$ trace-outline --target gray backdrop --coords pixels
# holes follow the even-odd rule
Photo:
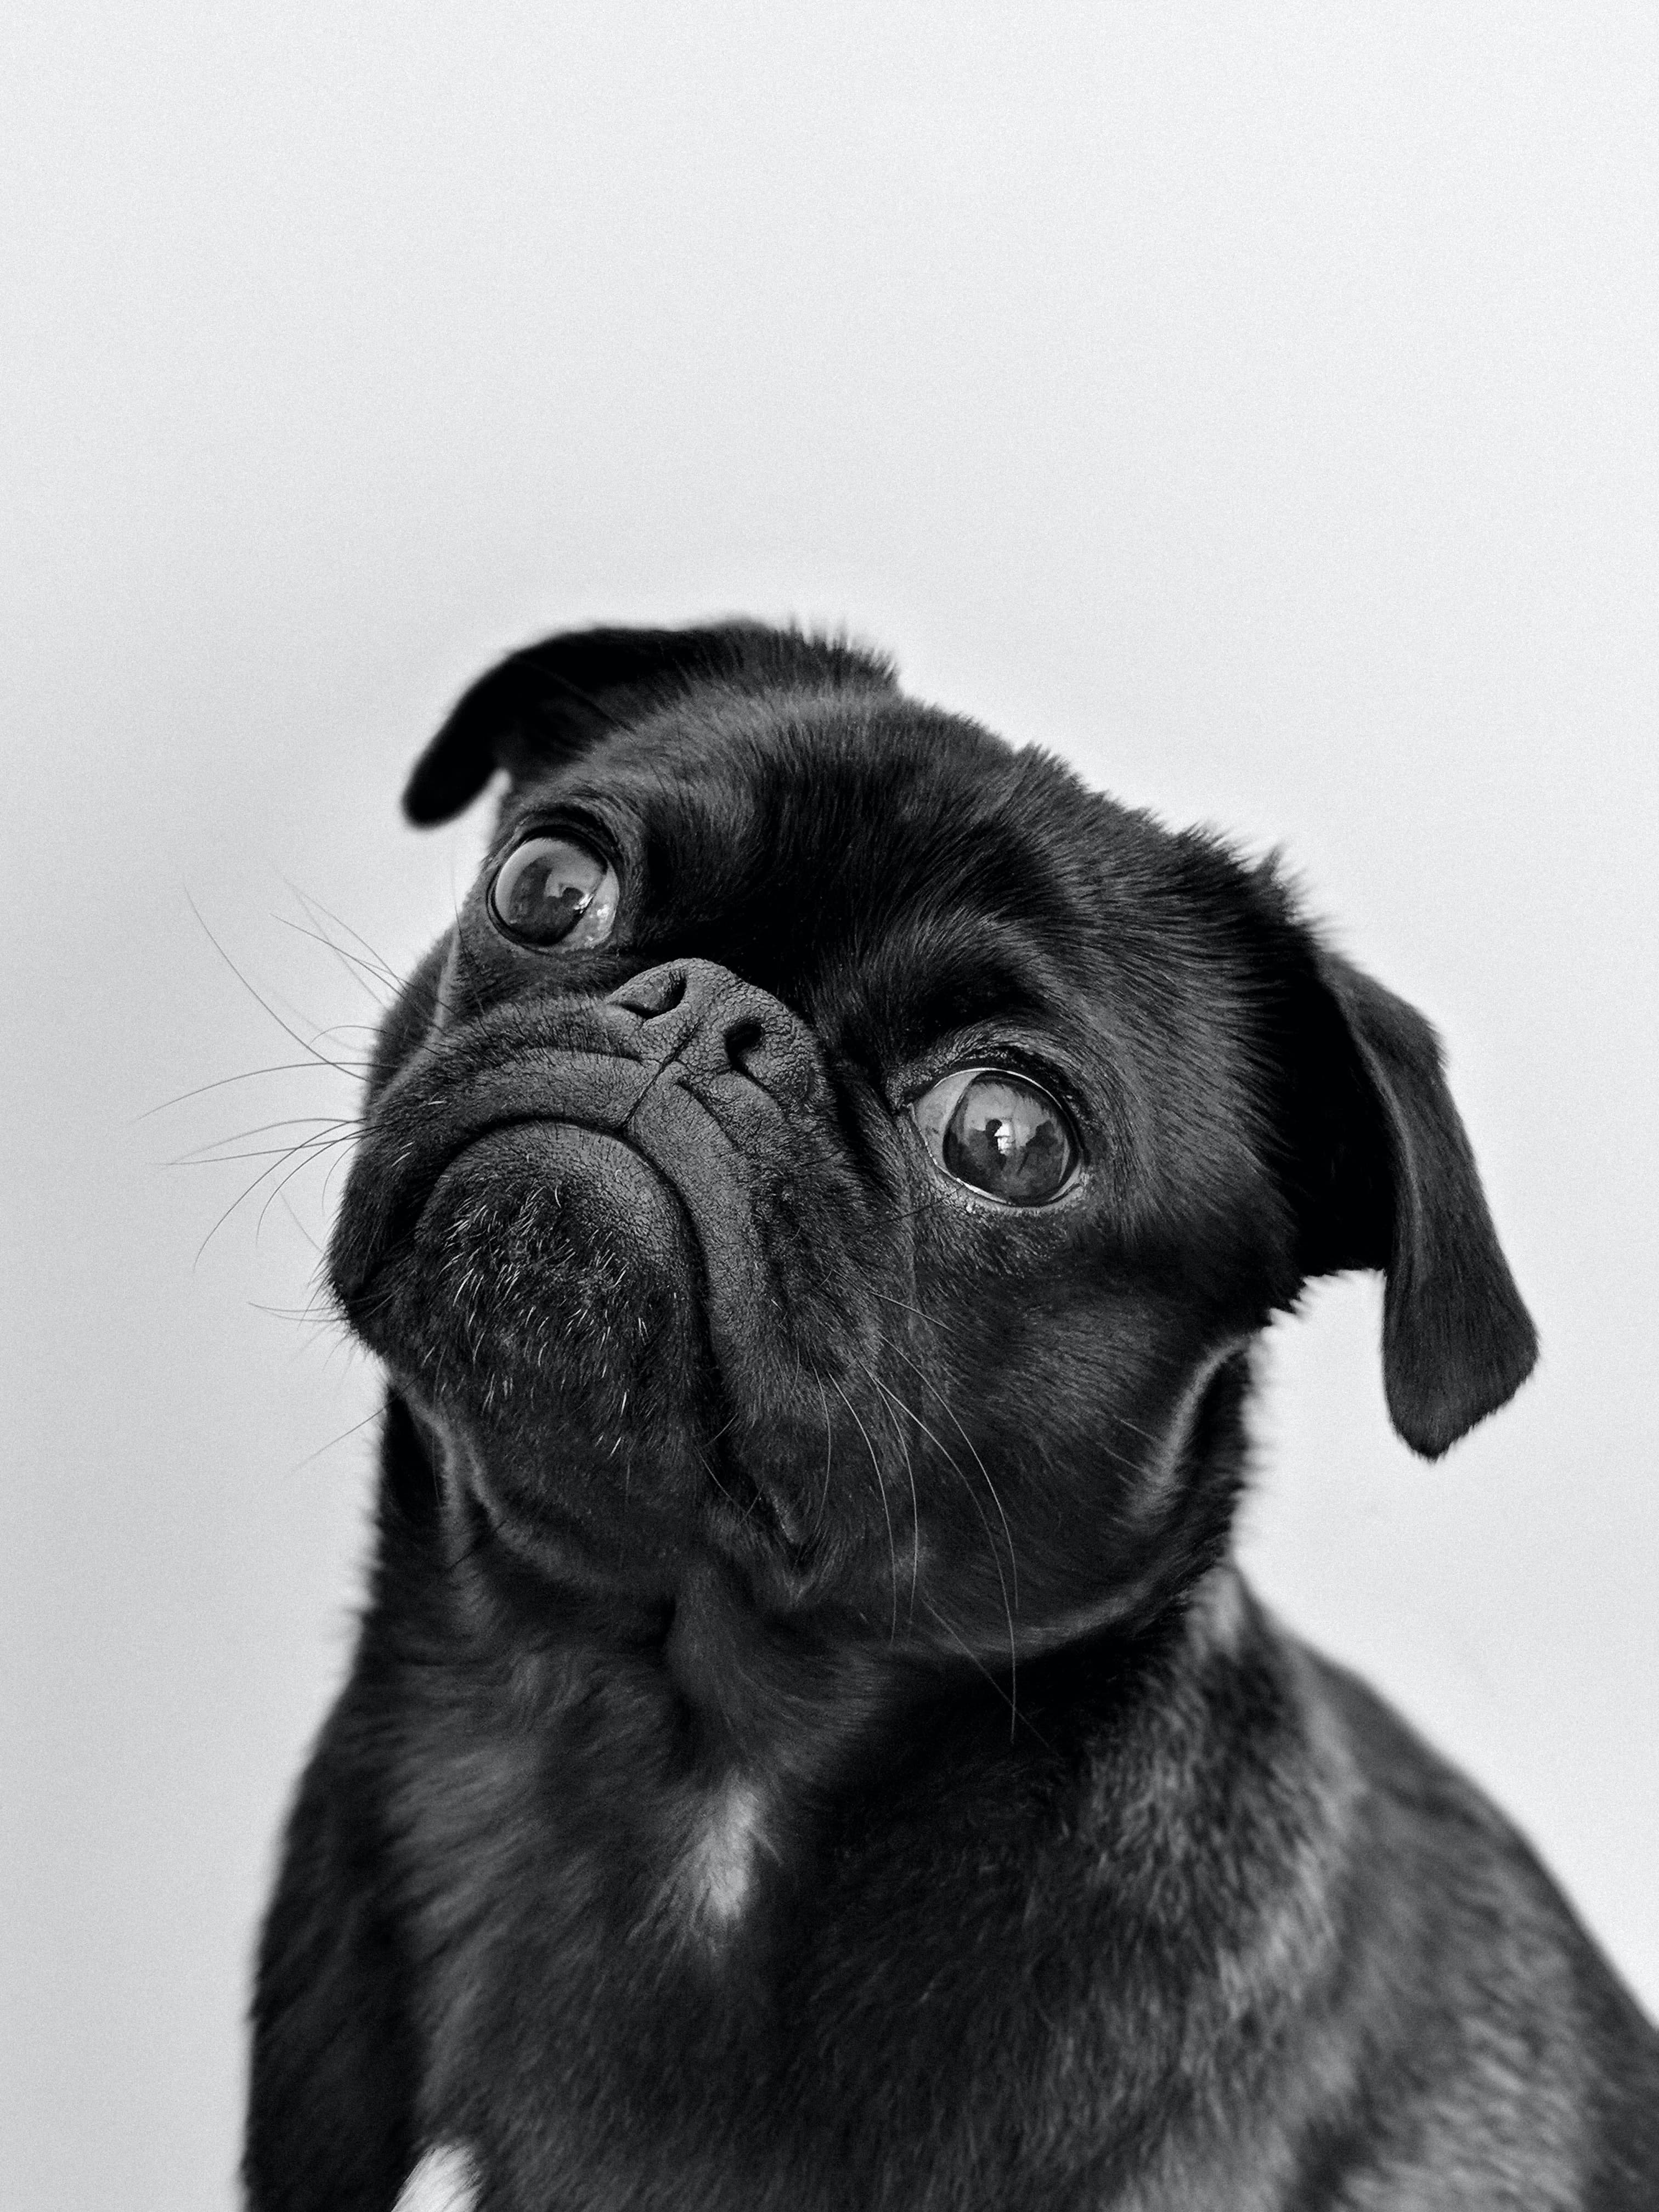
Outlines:
[[[1343,945],[1435,1018],[1546,1360],[1519,1401],[1432,1471],[1410,1460],[1382,1416],[1372,1283],[1327,1286],[1271,1343],[1244,1554],[1288,1618],[1370,1674],[1521,1818],[1650,2006],[1659,2003],[1659,1642],[1655,1613],[1655,932],[1659,22],[1648,5],[746,6],[14,4],[4,35],[4,720],[3,1821],[4,2196],[28,2208],[221,2207],[231,2197],[246,1956],[285,1794],[346,1652],[361,1549],[374,1376],[307,1307],[336,1148],[216,1219],[269,1160],[169,1167],[204,1144],[247,1153],[350,1113],[352,1086],[278,1026],[349,1061],[374,1006],[311,929],[402,967],[444,922],[481,825],[420,839],[395,814],[401,773],[450,697],[488,656],[546,627],[743,611],[847,623],[895,651],[916,691],[1059,750],[1125,799],[1284,847]],[[177,1093],[288,1060],[307,1063],[150,1113]]]

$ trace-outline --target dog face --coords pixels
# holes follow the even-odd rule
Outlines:
[[[417,768],[405,803],[417,820],[454,812],[502,765],[511,779],[489,854],[455,921],[388,1018],[330,1261],[337,1297],[440,1445],[453,1484],[520,1559],[562,1583],[669,1600],[691,1571],[734,1575],[763,1608],[942,1656],[1018,1656],[1164,1601],[1221,1542],[1232,1499],[1205,1471],[1237,1458],[1207,1448],[1240,1415],[1249,1339],[1311,1274],[1355,1266],[1388,1271],[1384,1368],[1396,1425],[1431,1455],[1510,1395],[1532,1364],[1533,1333],[1501,1257],[1427,1027],[1314,940],[1268,872],[1088,793],[1055,761],[904,698],[879,660],[791,633],[736,625],[713,631],[577,633],[519,653],[469,692]]]

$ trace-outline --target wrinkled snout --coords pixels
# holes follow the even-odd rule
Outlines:
[[[654,1492],[737,1473],[743,1494],[769,1493],[821,1462],[824,1394],[837,1383],[865,1392],[878,1329],[869,1286],[894,1279],[894,1210],[854,1166],[817,1038],[783,1003],[712,962],[684,958],[646,969],[606,996],[516,996],[434,1030],[375,1099],[345,1194],[330,1258],[337,1293],[355,1329],[430,1407],[558,1440],[561,1468],[598,1464]],[[776,1495],[781,1518],[797,1519],[793,1502]]]

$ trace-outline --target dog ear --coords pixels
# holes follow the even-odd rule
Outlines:
[[[1415,1010],[1337,955],[1316,949],[1315,1002],[1298,1007],[1299,1062],[1301,1271],[1306,1276],[1363,1267],[1385,1273],[1382,1361],[1386,1399],[1395,1429],[1419,1455],[1436,1459],[1480,1420],[1506,1402],[1534,1368],[1537,1334],[1500,1249],[1466,1133],[1444,1080],[1437,1035]]]
[[[426,826],[452,818],[475,798],[498,766],[515,774],[577,757],[648,706],[703,677],[720,677],[739,660],[746,624],[682,630],[605,628],[556,635],[511,654],[469,687],[416,764],[404,793],[404,809],[410,821]]]
[[[709,626],[674,629],[602,628],[562,633],[512,653],[465,691],[416,764],[404,793],[404,810],[411,822],[427,826],[449,819],[471,802],[498,766],[517,776],[580,756],[610,735],[702,683],[754,689],[781,684],[888,689],[893,683],[892,667],[880,657],[847,642],[750,622],[733,621]]]

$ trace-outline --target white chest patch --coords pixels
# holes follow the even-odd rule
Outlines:
[[[439,2145],[425,2153],[403,2187],[393,2212],[472,2212],[477,2200],[480,2185],[476,2166],[467,2149],[458,2144]]]
[[[734,1776],[699,1804],[676,1885],[684,1906],[694,1918],[717,1932],[729,1929],[741,1915],[752,1887],[756,1853],[764,1844],[762,1826],[764,1807],[760,1791],[752,1782]]]

